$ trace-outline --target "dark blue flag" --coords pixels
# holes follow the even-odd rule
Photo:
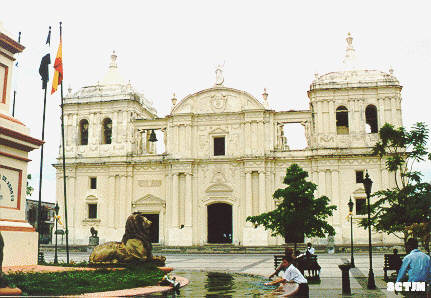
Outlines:
[[[42,89],[46,89],[47,88],[47,84],[49,80],[49,64],[51,63],[50,54],[48,50],[48,53],[43,56],[41,62],[39,69],[39,72],[41,76],[42,84]],[[51,27],[49,27],[49,31],[46,43],[48,45],[48,49],[50,44]]]

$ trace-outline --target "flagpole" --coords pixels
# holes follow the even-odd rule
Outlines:
[[[43,168],[44,146],[44,144],[42,144],[41,149],[40,165],[39,180],[39,191],[37,221],[38,243],[38,264],[39,262],[40,249],[41,241],[41,230],[42,208],[42,194]],[[44,141],[45,127],[46,104],[47,86],[47,85],[49,78],[47,77],[42,77],[42,87],[44,90],[44,99],[43,112],[42,135],[42,141]],[[51,26],[49,26],[48,39],[49,41],[50,37],[51,31]],[[46,67],[47,69],[48,65],[47,63]]]
[[[42,213],[41,202],[42,204],[41,198],[42,182],[43,164],[44,148],[44,144],[42,144],[41,149],[40,165],[39,184],[39,192],[38,213],[38,257],[40,252],[41,236],[41,230],[40,232],[41,224],[41,217]],[[43,113],[42,134],[42,141],[44,141],[45,127],[45,120],[46,104],[46,100],[47,88],[45,88],[44,93],[44,100]]]
[[[61,114],[62,112],[61,118],[62,140],[62,148],[63,162],[62,160],[63,166],[63,180],[64,198],[64,202],[65,222],[66,244],[66,254],[67,264],[69,264],[69,255],[68,234],[68,218],[67,214],[66,183],[66,177],[65,156],[65,148],[64,127],[64,113],[63,86],[63,79],[61,82]],[[60,22],[60,42],[62,39],[62,22]]]
[[[16,93],[16,89],[14,89],[13,102],[12,117],[14,117],[15,109],[15,101]],[[19,32],[18,43],[20,43],[21,36],[21,32]],[[45,91],[45,97],[46,95],[46,89]]]

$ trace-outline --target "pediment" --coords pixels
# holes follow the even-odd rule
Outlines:
[[[353,193],[353,195],[359,195],[363,196],[366,195],[364,188],[360,188],[356,189]]]
[[[228,131],[224,130],[220,128],[217,128],[213,130],[208,133],[212,135],[215,134],[220,134],[224,135],[228,134]]]
[[[98,200],[96,196],[92,195],[88,195],[86,198],[86,201],[97,201]]]
[[[230,193],[234,190],[232,188],[225,184],[213,184],[206,189],[206,193],[213,193],[211,194],[218,193]]]
[[[265,110],[264,106],[255,98],[246,92],[235,89],[222,86],[216,86],[212,88],[206,89],[186,97],[173,109],[171,114],[186,114],[190,113],[197,114],[223,113],[228,112],[239,112],[247,110]]]
[[[148,194],[143,197],[133,202],[132,203],[132,207],[150,205],[158,205],[165,206],[166,204],[166,202],[160,198],[155,196],[151,194]]]

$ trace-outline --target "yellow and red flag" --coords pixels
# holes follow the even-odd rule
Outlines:
[[[63,77],[63,73],[62,54],[62,38],[60,35],[60,42],[56,58],[54,64],[54,69],[55,69],[52,86],[51,94],[52,94],[57,91],[58,85],[62,84]]]

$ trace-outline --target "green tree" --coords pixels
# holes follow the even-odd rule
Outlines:
[[[409,227],[416,225],[414,224],[428,223],[431,218],[431,184],[422,181],[422,174],[414,169],[414,165],[418,162],[424,161],[431,158],[431,154],[427,151],[427,144],[429,136],[429,131],[424,123],[418,122],[409,131],[402,127],[397,128],[387,123],[379,130],[380,140],[373,148],[372,153],[386,159],[386,167],[393,176],[395,180],[395,187],[375,192],[371,195],[378,200],[370,205],[371,213],[371,224],[376,231],[392,234],[406,242],[409,232]],[[360,223],[363,227],[368,227],[368,223],[367,219],[363,219]],[[403,234],[402,238],[397,234]]]
[[[318,237],[323,238],[326,234],[335,235],[335,229],[325,220],[336,210],[336,206],[332,205],[329,206],[329,198],[325,196],[316,199],[314,195],[317,185],[306,180],[309,174],[296,164],[292,164],[286,171],[286,175],[283,182],[288,187],[278,189],[274,192],[273,197],[276,202],[276,209],[256,216],[249,216],[246,220],[252,223],[256,226],[263,226],[266,230],[270,230],[272,236],[280,236],[284,237],[286,243],[293,242],[295,252],[296,250],[296,244],[304,235],[308,237]]]

